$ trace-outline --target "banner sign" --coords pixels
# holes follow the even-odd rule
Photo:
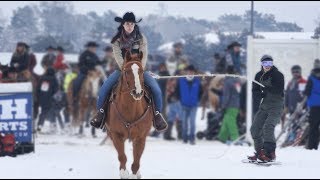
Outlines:
[[[16,141],[21,142],[32,142],[32,133],[33,129],[32,116],[33,107],[32,100],[32,92],[14,93],[0,93],[0,133],[4,133],[6,134],[11,133],[15,134]]]

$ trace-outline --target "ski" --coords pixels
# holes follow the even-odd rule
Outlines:
[[[245,159],[240,162],[244,163],[253,164],[260,166],[264,166],[268,167],[274,165],[280,165],[283,163],[276,161],[268,162],[254,161],[247,159]]]

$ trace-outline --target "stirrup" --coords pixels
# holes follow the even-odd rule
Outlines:
[[[156,111],[155,114],[155,116],[160,115],[160,116],[162,119],[162,120],[166,125],[165,124],[166,128],[162,130],[158,130],[155,125],[156,124],[155,120],[156,121],[154,117],[154,126],[156,131],[159,132],[163,132],[167,130],[168,128],[168,124],[161,113],[158,111]]]

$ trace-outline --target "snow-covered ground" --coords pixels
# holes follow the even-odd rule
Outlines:
[[[196,146],[186,145],[179,142],[166,142],[162,140],[149,138],[142,158],[141,167],[141,171],[143,178],[319,178],[320,174],[319,170],[320,158],[318,151],[309,151],[299,148],[294,148],[280,149],[278,152],[278,159],[282,162],[281,166],[262,167],[250,164],[244,164],[240,162],[247,155],[252,153],[252,148],[249,147],[227,146],[217,142],[198,141]],[[99,143],[102,137],[95,139],[88,137],[80,139],[75,137],[57,136],[39,136],[37,140],[36,149],[35,153],[20,156],[16,158],[1,158],[0,168],[1,170],[0,179],[11,178],[119,178],[117,155],[109,139],[107,145],[99,146]],[[127,149],[128,163],[126,167],[130,169],[132,161],[132,151],[131,144],[126,144]]]
[[[167,142],[162,140],[162,138],[148,138],[145,151],[142,157],[141,166],[141,173],[143,178],[251,178],[319,178],[320,156],[319,151],[308,151],[302,148],[287,148],[278,150],[278,160],[282,162],[281,166],[262,167],[251,164],[244,164],[240,161],[247,156],[252,154],[254,148],[245,146],[228,146],[218,142],[212,141],[197,141],[197,145],[193,146],[179,142]],[[99,131],[97,139],[92,139],[90,134],[83,138],[65,135],[37,135],[36,142],[36,152],[29,154],[19,156],[15,158],[8,157],[0,158],[0,179],[11,178],[113,178],[119,178],[119,163],[117,159],[117,154],[110,140],[103,146],[99,145],[105,135]],[[127,168],[130,169],[132,161],[132,143],[126,142],[126,150],[128,161]],[[206,122],[199,119],[199,114],[198,112],[197,125],[197,130],[204,130]],[[89,134],[89,129],[85,132]]]

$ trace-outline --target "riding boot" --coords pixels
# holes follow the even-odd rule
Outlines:
[[[155,114],[154,121],[153,125],[156,130],[156,131],[161,132],[165,131],[168,127],[168,124],[167,123],[160,112],[158,111],[156,111]]]
[[[96,128],[102,129],[103,123],[105,119],[105,112],[103,108],[99,109],[98,113],[94,116],[90,122],[90,125]]]
[[[99,110],[95,116],[90,120],[90,125],[96,128],[102,129],[104,128],[105,118],[106,120],[106,115],[105,110],[109,109],[107,107],[108,103],[104,103],[104,104],[103,108],[99,109]]]

